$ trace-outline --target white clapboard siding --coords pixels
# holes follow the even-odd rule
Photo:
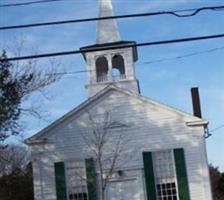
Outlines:
[[[86,152],[86,145],[80,132],[87,134],[91,134],[92,127],[89,124],[87,111],[93,116],[104,113],[105,109],[110,112],[111,118],[129,127],[124,128],[116,128],[110,130],[111,137],[115,142],[121,133],[126,135],[130,141],[126,148],[132,155],[132,159],[125,163],[123,167],[129,169],[134,168],[143,169],[142,154],[143,151],[155,151],[165,149],[183,148],[185,149],[188,178],[189,183],[191,200],[210,200],[209,186],[207,164],[204,147],[203,127],[189,127],[185,124],[191,119],[187,115],[167,109],[152,102],[148,102],[138,98],[115,91],[110,91],[101,98],[97,99],[80,112],[69,117],[59,124],[54,127],[42,136],[47,138],[47,144],[40,146],[36,146],[33,156],[36,157],[35,163],[33,166],[34,170],[35,200],[39,200],[43,198],[46,200],[55,199],[54,170],[54,162],[75,159],[84,159]],[[37,169],[39,165],[42,165],[40,174]],[[124,159],[128,155],[124,154]],[[42,177],[40,181],[40,176]]]

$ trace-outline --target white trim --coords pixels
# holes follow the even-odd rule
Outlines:
[[[25,143],[28,144],[34,144],[32,145],[39,144],[43,144],[47,143],[48,138],[47,140],[47,138],[42,138],[44,139],[30,140],[26,140]]]
[[[209,122],[207,120],[201,119],[203,120],[192,121],[186,122],[186,125],[191,127],[198,126],[204,126],[208,125]]]
[[[133,176],[131,177],[117,178],[113,178],[109,179],[109,182],[122,182],[129,181],[133,180],[133,181],[138,179],[138,177],[137,176]]]

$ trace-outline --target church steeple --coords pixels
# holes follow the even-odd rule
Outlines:
[[[81,50],[86,61],[87,65],[88,77],[88,81],[86,85],[87,92],[89,97],[93,96],[95,94],[107,86],[113,84],[120,88],[128,90],[135,93],[140,93],[139,88],[138,81],[135,76],[134,64],[137,60],[137,50],[134,41],[121,41],[116,19],[108,19],[106,20],[99,20],[97,23],[97,33],[96,44],[94,45],[82,47]],[[112,5],[112,0],[99,0],[99,17],[114,16],[114,13]],[[100,50],[101,48],[107,49],[109,50]],[[128,46],[124,48],[125,44]]]
[[[120,34],[118,28],[117,21],[114,19],[110,19],[106,20],[99,20],[97,26],[97,44],[101,44],[108,43],[116,42],[120,41]],[[99,0],[99,17],[103,17],[114,16],[114,13],[112,4],[111,0]]]

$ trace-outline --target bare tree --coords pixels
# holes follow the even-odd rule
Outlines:
[[[101,116],[97,116],[92,114],[88,111],[88,122],[89,126],[88,131],[81,131],[81,134],[87,147],[87,154],[91,154],[95,162],[96,168],[96,178],[98,182],[98,196],[99,200],[104,200],[107,187],[111,177],[115,174],[125,161],[124,158],[131,159],[125,150],[127,145],[130,140],[127,136],[127,131],[122,131],[122,129],[126,129],[130,127],[129,125],[121,123],[113,119],[111,111],[105,111]],[[111,133],[118,128],[120,131],[116,131],[116,135]]]
[[[25,169],[27,165],[30,161],[30,156],[28,151],[24,146],[14,145],[13,144],[8,146],[7,147],[0,151],[0,176],[5,175],[11,174],[13,172],[19,169],[21,169],[21,170]]]
[[[40,105],[33,103],[28,105],[23,103],[35,92],[40,92],[45,98],[46,96],[43,90],[47,86],[57,81],[61,78],[61,74],[55,73],[60,64],[51,59],[50,63],[45,62],[45,68],[41,67],[37,60],[34,59],[26,61],[22,61],[10,62],[6,60],[7,56],[6,51],[2,51],[2,53],[0,56],[0,142],[3,143],[9,136],[14,135],[18,135],[21,131],[22,127],[19,121],[22,115],[31,115],[40,119],[42,116],[40,110]],[[24,39],[20,41],[22,42],[15,44],[14,55],[20,56],[23,48]]]

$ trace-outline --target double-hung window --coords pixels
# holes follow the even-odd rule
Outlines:
[[[55,179],[56,192],[56,196],[57,200],[96,200],[96,178],[94,160],[91,158],[80,161],[76,161],[78,160],[72,161],[58,162],[54,163]]]
[[[190,195],[188,183],[186,163],[185,162],[185,158],[184,149],[180,148],[178,149],[168,150],[164,150],[152,152],[143,152],[144,173],[145,175],[146,190],[147,200],[190,200]]]
[[[85,167],[85,163],[80,161],[70,161],[65,163],[66,169],[67,189],[69,200],[87,200],[87,189],[86,178]]]
[[[168,151],[163,151],[153,152],[152,155],[154,172],[155,182],[156,196],[158,200],[178,200],[177,191],[177,185],[175,169],[175,164],[174,160],[173,151],[171,150],[166,150]]]

